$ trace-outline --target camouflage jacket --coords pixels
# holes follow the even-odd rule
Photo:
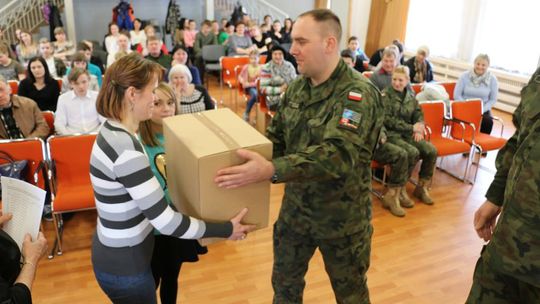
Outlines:
[[[384,126],[385,128],[386,134],[389,138],[394,137],[400,137],[406,139],[411,139],[413,132],[413,125],[418,122],[423,122],[423,114],[419,105],[419,104],[414,97],[408,90],[404,97],[403,97],[402,93],[395,90],[391,86],[382,91],[382,96],[385,112]]]
[[[291,83],[267,131],[267,135],[274,144],[274,157],[273,162],[276,172],[277,182],[287,182],[279,220],[301,234],[309,234],[316,238],[339,238],[365,229],[370,226],[371,212],[371,178],[370,165],[373,150],[383,123],[383,109],[379,92],[371,83],[340,60],[339,64],[326,82],[314,87],[310,84],[310,80],[302,76]]]
[[[486,250],[486,257],[492,265],[502,272],[517,278],[536,287],[540,287],[540,68],[534,74],[528,84],[521,90],[521,101],[513,116],[513,122],[516,128],[516,132],[499,152],[496,161],[497,172],[495,178],[487,192],[486,196],[488,200],[504,208],[495,230],[492,240]]]

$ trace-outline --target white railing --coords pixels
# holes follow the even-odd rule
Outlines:
[[[262,23],[263,19],[265,15],[270,15],[274,19],[279,19],[282,23],[284,19],[290,17],[287,13],[269,2],[264,0],[214,0],[214,7],[216,11],[216,18],[225,18],[229,19],[237,3],[239,3],[244,7],[251,18],[253,20],[258,24]]]
[[[494,107],[506,112],[513,113],[520,101],[520,91],[528,82],[530,76],[510,73],[499,69],[490,68],[491,73],[496,76],[499,84],[498,100]],[[456,81],[463,72],[472,69],[472,64],[458,60],[432,56],[428,59],[432,64],[434,72],[434,78],[438,81]],[[414,53],[406,51],[404,56],[409,57],[416,55]]]
[[[42,9],[43,5],[50,2],[60,8],[64,5],[64,0],[13,0],[0,9],[0,24],[4,26],[4,35],[3,39],[13,44],[16,40],[15,30],[18,28],[26,29],[32,32],[44,23],[44,19]]]

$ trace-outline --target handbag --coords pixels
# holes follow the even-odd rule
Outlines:
[[[6,162],[0,165],[0,176],[4,176],[24,180],[24,176],[23,173],[27,167],[28,161],[26,160],[15,161],[9,154],[3,151],[0,151],[0,161],[4,161]],[[0,196],[1,194],[1,180],[0,182]]]

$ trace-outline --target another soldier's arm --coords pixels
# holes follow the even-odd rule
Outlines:
[[[276,181],[283,182],[298,180],[319,180],[336,179],[346,177],[361,166],[369,166],[372,155],[372,151],[376,142],[382,124],[378,116],[382,109],[378,108],[379,97],[371,94],[364,94],[364,100],[358,101],[348,101],[346,95],[340,98],[344,101],[335,104],[329,120],[322,125],[323,139],[321,143],[309,146],[303,150],[295,153],[273,159]],[[345,115],[344,111],[348,111],[357,122],[351,120],[343,122]],[[317,132],[317,130],[306,130],[306,132]]]
[[[282,119],[281,112],[282,114],[282,109],[286,103],[287,97],[287,93],[285,93],[283,101],[278,104],[278,109],[271,121],[266,131],[266,135],[269,140],[273,143],[273,158],[282,157],[285,153],[285,146]]]

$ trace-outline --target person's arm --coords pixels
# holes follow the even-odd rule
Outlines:
[[[468,81],[466,75],[464,74],[462,74],[459,78],[454,89],[454,100],[464,100],[464,90],[466,81]]]
[[[190,69],[192,76],[192,83],[195,85],[202,85],[202,83],[199,72],[198,68],[194,67],[196,68]]]
[[[202,54],[202,48],[203,38],[201,33],[200,32],[196,34],[193,48],[195,56],[203,55]]]
[[[55,132],[58,134],[63,135],[71,133],[68,131],[67,124],[67,119],[66,102],[70,102],[62,97],[67,97],[65,96],[60,96],[55,114],[54,123]]]
[[[26,234],[23,242],[22,249],[22,255],[24,259],[23,266],[20,273],[15,282],[16,284],[19,283],[23,284],[28,287],[29,290],[31,290],[37,268],[38,263],[40,258],[46,253],[47,247],[47,241],[44,236],[42,232],[40,232],[37,239],[34,241],[32,241],[30,234]]]
[[[28,97],[29,95],[30,89],[29,84],[31,85],[30,81],[25,79],[20,82],[19,83],[17,95],[25,97]],[[37,105],[37,101],[35,101],[36,103]]]
[[[37,104],[33,104],[32,106],[32,110],[34,118],[34,124],[35,122],[34,128],[31,133],[26,137],[30,138],[37,137],[44,139],[49,135],[50,130],[47,123],[44,118]]]
[[[248,76],[248,67],[249,63],[243,66],[241,71],[238,77],[238,80],[241,85],[245,88],[247,86],[247,82],[249,77]]]
[[[492,109],[493,105],[497,102],[498,90],[498,82],[495,76],[493,74],[491,77],[489,97],[484,107],[483,111],[485,112]]]
[[[200,91],[203,96],[203,98],[205,106],[205,110],[211,110],[215,109],[215,106],[211,99],[211,98],[207,90],[202,86],[196,86],[196,89]]]
[[[427,74],[425,80],[427,82],[432,82],[434,80],[433,73],[433,68],[430,62],[426,60],[427,68]]]

